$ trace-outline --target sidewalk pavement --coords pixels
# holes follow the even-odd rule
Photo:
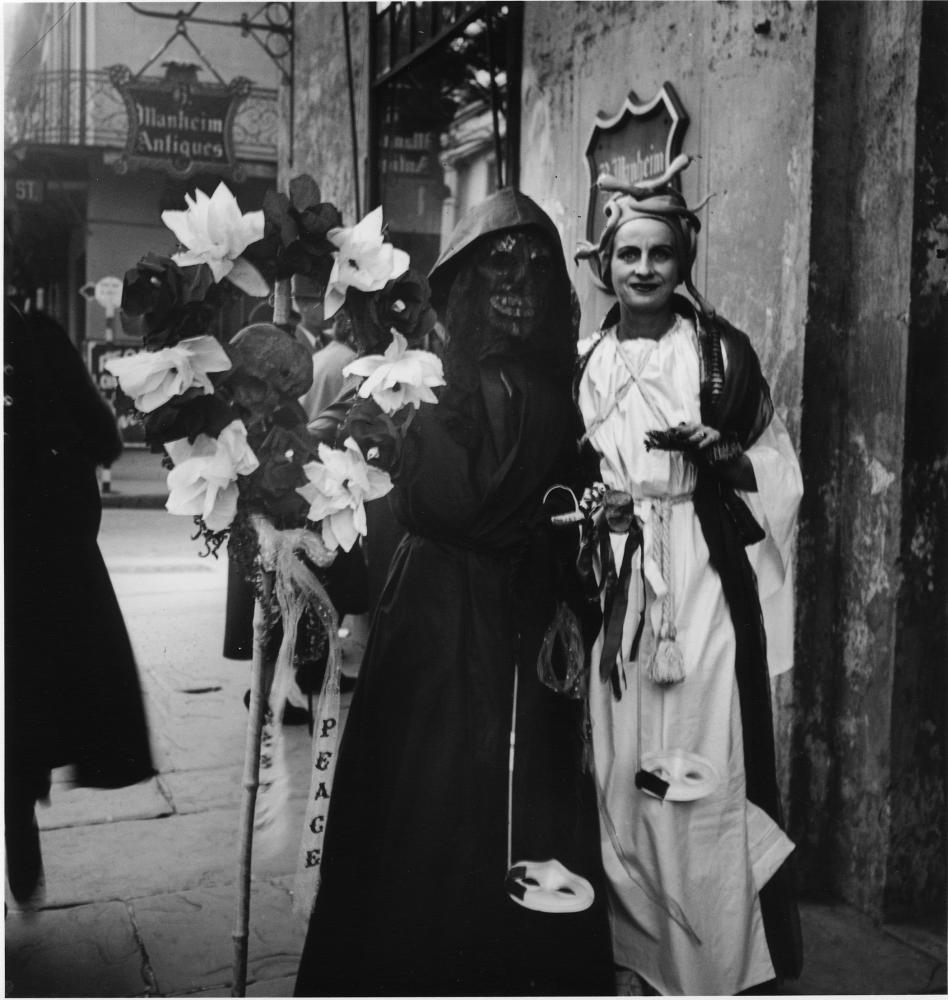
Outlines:
[[[230,996],[236,885],[237,827],[246,717],[242,702],[248,671],[220,658],[219,645],[227,565],[171,552],[132,561],[112,555],[104,548],[136,649],[149,651],[140,661],[159,774],[149,782],[112,792],[69,787],[60,774],[48,808],[38,808],[46,868],[46,898],[35,912],[10,911],[6,920],[6,997]],[[945,934],[916,927],[881,927],[843,902],[810,902],[801,905],[806,967],[800,980],[785,987],[784,995],[946,994]],[[290,908],[296,832],[300,827],[308,770],[308,735],[303,726],[285,729],[291,776],[290,837],[273,856],[255,852],[251,896],[248,989],[249,996],[290,996],[305,930]],[[113,469],[108,507],[163,506],[166,495],[158,456],[129,448]],[[166,591],[155,595],[162,564],[176,572]],[[168,628],[168,622],[187,615],[187,627]],[[346,650],[351,662],[361,655],[360,645]]]

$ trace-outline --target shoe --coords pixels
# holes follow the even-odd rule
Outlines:
[[[45,893],[45,881],[38,826],[32,801],[14,802],[8,800],[6,804],[5,827],[5,836],[7,879],[13,899],[24,908],[41,903]]]

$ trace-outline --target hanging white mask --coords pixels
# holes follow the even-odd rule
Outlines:
[[[713,792],[720,780],[715,768],[708,759],[698,754],[679,749],[669,749],[644,754],[641,761],[642,770],[653,773],[669,785],[662,797],[666,801],[686,802],[704,798]],[[654,794],[647,788],[643,788],[647,793]]]
[[[541,862],[521,861],[511,866],[505,880],[505,886],[511,898],[520,905],[531,910],[550,913],[569,913],[583,911],[591,906],[595,896],[592,885],[584,878],[572,872],[556,859]]]

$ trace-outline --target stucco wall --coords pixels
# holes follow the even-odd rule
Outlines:
[[[890,833],[885,905],[886,918],[899,919],[917,912],[944,912],[946,877],[945,824],[946,782],[946,670],[948,659],[948,531],[945,514],[948,509],[948,301],[948,121],[945,114],[944,75],[948,52],[948,4],[928,3],[922,10],[922,43],[916,135],[915,217],[911,277],[912,285],[908,356],[901,562],[902,575],[892,703]]]
[[[336,204],[342,213],[346,225],[356,222],[355,181],[343,12],[343,4],[296,4],[296,78],[292,164],[281,156],[280,189],[286,190],[289,179],[302,173],[311,173],[320,185],[323,198]],[[362,216],[371,206],[367,205],[365,185],[365,160],[367,147],[368,83],[368,53],[366,4],[348,4],[352,59],[354,100],[357,125],[358,182]]]
[[[902,478],[911,282],[916,103],[921,11],[919,4],[820,4],[818,27],[812,245],[802,441],[806,493],[800,527],[796,691],[791,827],[809,886],[836,894],[881,917],[890,829],[892,693],[901,569]]]

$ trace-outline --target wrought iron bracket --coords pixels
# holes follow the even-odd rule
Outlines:
[[[174,13],[146,10],[135,3],[127,1],[127,6],[142,16],[176,21],[175,31],[168,40],[140,71],[138,76],[165,51],[176,37],[182,36],[195,50],[214,75],[219,76],[187,33],[187,25],[199,24],[239,29],[244,37],[250,37],[261,47],[280,72],[284,85],[293,86],[294,22],[293,4],[289,2],[266,2],[252,16],[245,13],[237,20],[222,20],[195,16],[202,3],[196,2],[188,10],[180,9]]]

